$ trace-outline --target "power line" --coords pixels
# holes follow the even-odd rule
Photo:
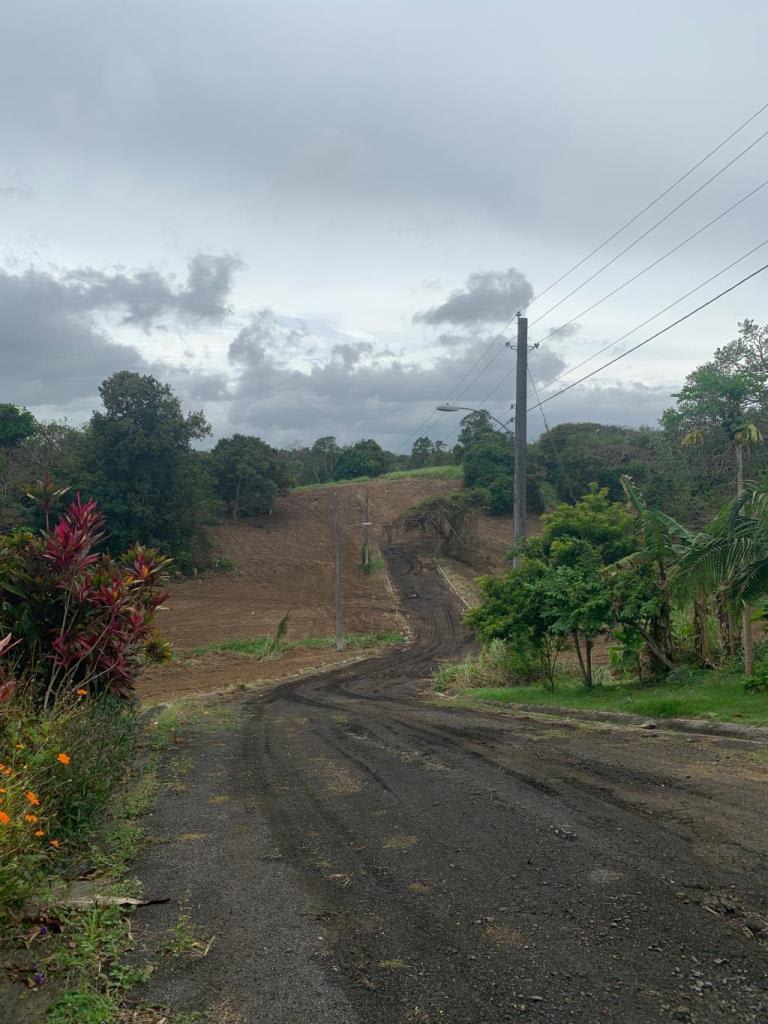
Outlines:
[[[723,274],[768,244],[768,238],[735,260],[730,263],[705,280],[622,335],[591,354],[585,359],[566,370],[552,381],[548,382],[548,386],[558,383],[573,372],[623,341],[666,312]],[[487,402],[495,392],[515,373],[514,368],[502,376],[482,402]]]
[[[522,312],[572,274],[657,204],[751,123],[759,117],[768,107],[766,102],[754,113],[739,125],[712,149],[701,158],[645,206],[565,272],[529,300],[518,312]],[[448,399],[455,397],[456,392],[479,364],[485,359],[515,320],[514,315],[495,336],[446,397]],[[428,416],[414,433],[409,433],[408,440],[399,447],[401,451],[427,427],[431,429],[437,419]],[[500,349],[489,363],[472,383],[485,373],[503,349]],[[732,164],[728,164],[717,173],[720,174]],[[757,144],[764,136],[761,136],[748,149]],[[733,162],[744,154],[745,150],[735,158]]]
[[[768,108],[767,102],[735,129],[724,139],[669,186],[647,205],[557,279],[540,292],[535,295],[521,312],[525,311],[533,302],[540,298],[580,267],[657,204],[738,134]]]
[[[558,383],[571,373],[585,365],[639,330],[693,294],[767,245],[768,239],[766,239],[738,258],[687,292],[641,323],[637,325],[620,337],[599,349],[585,359],[571,367],[553,380],[548,382],[548,386]]]
[[[767,263],[668,325],[624,352],[594,370],[549,396],[541,400],[540,405],[546,404],[599,373],[667,332],[744,284],[758,275],[768,269]]]
[[[539,344],[546,342],[565,328],[573,324],[581,317],[590,312],[661,263],[711,227],[768,185],[768,179],[765,179],[762,183],[676,245],[626,280],[567,321],[551,331],[542,338]],[[460,397],[486,373],[503,351],[501,347],[466,387],[459,397]],[[589,278],[583,284],[593,279],[601,270],[597,272]],[[615,259],[606,264],[600,269],[604,269],[616,260]],[[629,245],[619,256],[628,251],[633,245]],[[566,298],[578,291],[581,285]],[[539,317],[532,323],[536,323],[543,318]],[[761,138],[768,136],[767,130]]]
[[[567,327],[572,325],[581,317],[593,310],[668,258],[729,214],[768,185],[768,178],[704,225],[666,252],[586,308],[567,321],[551,331],[541,339],[540,345],[547,341]]]
[[[759,143],[768,136],[767,130],[727,163],[695,190],[691,193],[611,259],[588,277],[579,285],[531,322],[531,327],[539,322],[579,291],[622,257],[706,188],[710,184]]]

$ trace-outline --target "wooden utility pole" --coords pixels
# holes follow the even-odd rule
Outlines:
[[[364,571],[367,572],[370,564],[370,555],[369,532],[371,524],[369,520],[369,497],[366,490],[364,502],[364,512],[363,533],[364,537],[363,556],[363,561]]]
[[[341,552],[340,519],[339,497],[337,492],[334,496],[333,511],[334,554],[335,572],[335,609],[336,631],[336,651],[343,651],[345,645],[342,612],[341,577]]]
[[[514,543],[516,548],[526,539],[527,525],[527,344],[528,318],[518,314],[517,322],[515,431],[514,516]]]

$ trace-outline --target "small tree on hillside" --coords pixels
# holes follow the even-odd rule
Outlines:
[[[258,437],[235,434],[231,438],[221,439],[212,451],[212,461],[219,495],[225,503],[233,519],[246,515],[269,512],[275,497],[286,494],[292,485],[290,474],[284,464],[279,460],[277,452]]]
[[[364,439],[348,447],[343,448],[336,462],[333,472],[333,478],[337,480],[350,479],[366,476],[371,477],[380,475],[388,470],[393,461],[393,456],[387,452],[374,439]]]
[[[432,545],[436,553],[462,560],[468,559],[477,529],[477,512],[481,502],[476,494],[459,494],[431,497],[407,510],[398,521],[398,528],[405,532],[417,532]]]

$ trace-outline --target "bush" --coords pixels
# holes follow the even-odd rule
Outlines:
[[[501,640],[492,640],[476,655],[470,655],[461,662],[445,663],[438,668],[433,676],[434,689],[440,690],[485,687],[500,687],[516,685],[528,685],[541,680],[541,668],[537,659],[522,651],[512,648]]]
[[[38,887],[42,875],[73,841],[85,839],[93,828],[131,754],[136,730],[136,714],[132,706],[111,696],[90,698],[84,693],[69,701],[61,701],[53,710],[38,712],[29,698],[6,701],[0,727],[0,841],[0,918],[12,912]]]
[[[38,533],[21,529],[0,537],[0,635],[12,635],[14,642],[6,647],[6,683],[0,686],[0,700],[19,688],[39,707],[50,708],[60,699],[70,700],[81,690],[93,695],[104,693],[128,696],[143,659],[164,660],[169,648],[158,636],[153,624],[155,612],[168,595],[161,591],[169,562],[153,550],[136,545],[117,561],[97,550],[104,537],[104,523],[93,501],[83,502],[78,495],[56,524]]]

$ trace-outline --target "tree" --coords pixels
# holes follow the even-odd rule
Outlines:
[[[99,390],[105,411],[94,413],[84,435],[84,457],[88,471],[87,482],[98,499],[110,525],[109,550],[122,550],[139,541],[160,549],[184,564],[189,562],[204,539],[203,529],[211,514],[212,484],[207,472],[205,460],[192,451],[192,442],[209,435],[210,427],[201,411],[184,415],[179,401],[170,387],[152,377],[122,370],[103,382]]]
[[[470,492],[430,497],[409,509],[399,518],[398,528],[406,532],[417,531],[432,544],[438,553],[461,560],[467,560],[477,529],[477,511],[481,503],[478,495]]]
[[[519,567],[501,577],[484,577],[479,581],[483,599],[482,603],[468,612],[466,622],[486,644],[495,639],[502,640],[519,653],[536,658],[539,662],[542,675],[550,688],[554,690],[554,676],[558,659],[565,645],[566,633],[555,626],[561,613],[559,597],[552,585],[552,573],[542,561],[535,559],[523,559]]]
[[[409,460],[411,467],[416,469],[428,466],[434,453],[434,445],[429,437],[424,436],[416,439],[412,446]]]
[[[312,446],[309,455],[310,462],[317,482],[321,484],[332,479],[335,466],[341,450],[334,436],[324,436],[316,440]]]
[[[758,423],[768,399],[768,377],[766,373],[766,352],[768,348],[768,328],[759,329],[752,321],[745,321],[740,327],[740,335],[736,340],[716,352],[713,360],[699,367],[687,376],[685,385],[676,396],[678,403],[676,410],[668,410],[664,415],[665,422],[672,427],[689,426],[682,440],[683,445],[690,447],[703,441],[707,433],[721,437],[731,451],[735,468],[735,490],[738,497],[745,493],[744,456],[746,448],[762,444],[763,438]],[[742,642],[745,674],[751,677],[753,670],[753,644],[750,607],[745,603],[742,607]]]
[[[536,442],[529,446],[529,473],[542,472],[543,478],[539,485],[542,492],[541,503],[546,505],[558,501],[574,501],[588,490],[593,483],[607,490],[610,500],[622,500],[621,474],[628,474],[641,483],[645,481],[653,465],[652,431],[586,422],[560,424],[542,434]]]
[[[8,403],[0,403],[0,449],[13,448],[35,432],[37,425],[35,418],[27,409]]]
[[[365,476],[372,477],[380,475],[388,470],[393,460],[393,456],[387,452],[373,439],[363,439],[352,445],[342,449],[333,471],[333,479],[338,480],[357,478]]]
[[[218,493],[226,505],[234,520],[241,516],[269,512],[275,497],[286,494],[292,485],[290,474],[284,464],[279,461],[277,452],[258,437],[235,434],[231,438],[221,439],[211,453]]]

